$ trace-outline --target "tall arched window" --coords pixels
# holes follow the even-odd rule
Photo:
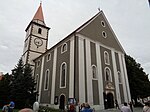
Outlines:
[[[104,53],[104,58],[105,64],[109,65],[110,64],[109,55],[109,54],[106,50]]]
[[[38,34],[42,34],[42,29],[40,28],[38,28]]]
[[[47,61],[51,60],[51,54],[49,54],[51,53],[47,54]]]
[[[66,86],[66,78],[67,70],[67,66],[65,62],[64,61],[61,65],[60,72],[60,88],[65,88]]]
[[[96,65],[92,65],[92,75],[93,79],[97,79],[97,69]]]
[[[111,82],[112,82],[112,78],[111,71],[107,66],[105,69],[105,80]]]
[[[39,79],[39,75],[37,73],[35,77],[36,87],[36,92],[38,89]]]
[[[122,82],[122,80],[120,71],[118,71],[118,79],[120,85]]]
[[[67,44],[66,43],[62,45],[61,49],[61,53],[63,53],[67,51]]]
[[[44,90],[48,90],[49,84],[49,74],[50,72],[48,68],[45,73],[45,77],[44,86]]]

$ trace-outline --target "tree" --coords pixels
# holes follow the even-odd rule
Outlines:
[[[148,78],[148,74],[146,74],[143,70],[143,69],[140,64],[135,61],[131,56],[127,55],[125,57],[127,72],[129,81],[131,96],[131,98],[135,100],[136,103],[138,97],[143,98],[148,97],[150,94],[149,95],[150,91],[150,82]]]
[[[9,75],[8,73],[4,75],[3,76],[2,80],[0,80],[0,107],[2,107],[4,105],[9,103],[9,95],[10,87],[9,87],[11,79],[11,75]]]
[[[27,64],[24,69],[24,83],[26,86],[25,85],[26,89],[25,87],[26,91],[26,99],[27,99],[25,104],[27,105],[25,106],[29,106],[28,107],[32,105],[35,101],[36,100],[37,92],[35,91],[36,89],[35,88],[36,84],[35,81],[32,76],[32,67],[31,69],[30,65]]]
[[[32,77],[32,70],[29,65],[24,66],[23,63],[22,59],[20,59],[17,65],[12,71],[13,78],[12,79],[11,88],[11,92],[10,99],[14,101],[17,108],[21,108],[28,107],[30,105],[32,105],[35,100],[36,94],[34,91],[35,90],[35,86],[34,79]]]

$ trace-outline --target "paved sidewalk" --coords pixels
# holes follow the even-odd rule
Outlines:
[[[95,112],[120,112],[120,110],[116,109],[108,109],[104,110],[98,110]],[[142,108],[138,107],[140,108],[135,108],[134,107],[133,112],[142,112]]]

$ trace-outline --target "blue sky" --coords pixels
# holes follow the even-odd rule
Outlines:
[[[150,43],[149,45],[150,40],[149,35],[150,37],[150,12],[149,14],[150,9],[148,4],[148,0],[127,0],[123,1],[117,0],[46,0],[42,0],[42,4],[46,25],[50,27],[51,29],[49,33],[49,48],[65,37],[85,22],[97,13],[99,7],[102,9],[106,16],[118,39],[122,45],[127,54],[133,57],[137,62],[141,64],[147,74],[150,74]],[[23,52],[23,47],[25,36],[25,30],[27,26],[32,19],[40,3],[40,0],[2,0],[0,6],[0,72],[7,72],[11,73],[11,69],[13,69],[17,63]]]

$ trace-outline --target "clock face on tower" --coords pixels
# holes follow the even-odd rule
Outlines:
[[[42,39],[38,38],[35,38],[34,41],[35,45],[38,47],[42,46],[43,42]]]

